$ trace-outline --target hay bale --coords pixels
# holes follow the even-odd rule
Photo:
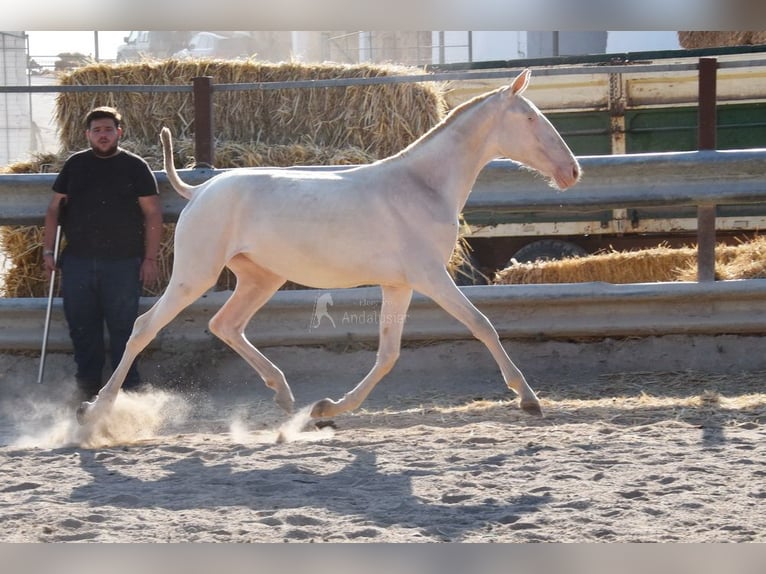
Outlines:
[[[717,47],[755,45],[766,44],[766,32],[762,31],[739,31],[735,32],[713,31],[678,31],[679,44],[685,49],[697,49]]]
[[[716,278],[723,280],[746,279],[766,278],[766,236],[758,236],[751,240],[734,246],[716,246]],[[684,267],[679,267],[676,271],[676,280],[683,281],[696,281],[696,261]]]
[[[47,295],[47,283],[44,279],[42,248],[42,242],[43,228],[38,226],[14,226],[12,227],[0,227],[0,251],[6,253],[10,263],[10,267],[3,275],[3,280],[0,284],[0,296],[7,297],[29,296],[42,297]]]
[[[214,126],[218,139],[225,141],[274,145],[288,145],[298,143],[333,149],[358,148],[378,159],[395,154],[439,122],[447,111],[442,85],[430,82],[328,88],[230,91],[217,91],[214,96]],[[83,67],[60,77],[61,85],[191,85],[193,77],[211,76],[215,84],[224,84],[377,77],[413,74],[415,70],[396,66],[323,64],[307,65],[297,63],[275,64],[251,61],[199,60],[163,60],[113,65],[95,64]],[[177,139],[190,138],[194,131],[192,93],[61,93],[57,98],[56,117],[64,150],[75,150],[83,145],[83,117],[95,105],[110,105],[119,109],[124,117],[126,142],[154,143],[162,125],[169,127]]]
[[[637,251],[612,251],[588,256],[549,261],[541,261],[514,264],[496,274],[493,284],[571,283],[597,281],[613,283],[637,283],[673,280],[673,269],[686,263],[695,257],[695,252],[692,248],[680,249],[670,249],[664,245],[653,249]]]
[[[5,254],[8,260],[8,267],[0,282],[0,297],[41,297],[47,295],[47,280],[44,276],[42,250],[43,228],[38,226],[1,226],[0,231],[0,254]],[[0,173],[11,174],[58,172],[63,164],[63,159],[54,154],[36,154],[29,160],[0,167]]]
[[[66,158],[58,154],[44,153],[42,154],[33,154],[30,160],[13,163],[7,166],[0,166],[0,174],[14,174],[37,173],[57,173],[61,168]]]
[[[697,280],[697,247],[669,248],[665,244],[654,248],[634,251],[612,251],[588,256],[550,261],[540,261],[529,263],[516,263],[496,273],[492,284],[528,284],[551,283],[604,282],[615,284]],[[716,247],[716,278],[724,279],[766,278],[766,237],[759,237],[735,246],[720,244]]]

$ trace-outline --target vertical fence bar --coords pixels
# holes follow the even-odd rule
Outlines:
[[[717,125],[716,110],[716,88],[718,63],[716,58],[700,58],[698,76],[698,150],[716,150],[716,129]],[[716,204],[702,204],[697,206],[697,234],[698,246],[697,259],[698,269],[697,278],[698,282],[715,281]]]
[[[212,76],[194,77],[193,79],[194,122],[195,142],[195,167],[213,167],[214,163],[213,130],[213,97]]]

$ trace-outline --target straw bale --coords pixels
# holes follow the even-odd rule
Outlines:
[[[10,261],[10,267],[4,275],[4,279],[0,284],[0,296],[7,297],[28,296],[45,296],[47,292],[47,284],[43,282],[42,255],[42,227],[34,226],[15,226],[13,227],[0,227],[0,250],[7,254]]]
[[[697,281],[697,247],[670,248],[663,245],[654,248],[634,251],[612,251],[581,257],[549,261],[539,261],[528,263],[516,263],[496,273],[492,284],[529,284],[552,283],[603,282],[615,284],[678,281]],[[766,237],[760,236],[736,246],[720,244],[716,247],[716,278],[724,279],[766,278]]]
[[[717,47],[755,45],[766,44],[766,32],[762,31],[678,31],[679,44],[685,49],[697,49]]]
[[[66,158],[56,154],[48,153],[42,154],[33,154],[30,160],[17,162],[6,166],[0,166],[0,173],[5,174],[45,173],[57,173],[61,168]]]
[[[549,261],[539,261],[515,264],[498,272],[493,280],[495,284],[567,283],[598,281],[613,283],[637,283],[672,280],[673,276],[672,271],[675,267],[686,264],[688,260],[696,257],[693,248],[675,249],[661,246],[650,250],[630,251],[619,252],[613,251],[588,256]]]
[[[358,148],[378,159],[394,154],[408,145],[441,120],[446,111],[443,85],[431,82],[381,85],[297,89],[217,91],[214,96],[214,128],[218,138],[225,141],[262,143],[269,145],[307,144],[335,149]],[[215,84],[225,84],[377,77],[417,73],[412,69],[397,66],[281,63],[277,64],[252,61],[200,60],[150,60],[113,65],[91,64],[59,77],[61,85],[191,85],[194,76],[210,76]],[[132,140],[154,142],[161,127],[168,126],[177,138],[190,138],[194,132],[192,93],[89,92],[85,93],[61,93],[57,99],[56,117],[64,150],[75,150],[83,145],[83,119],[89,109],[97,105],[110,105],[119,109],[124,117],[126,136]]]
[[[750,241],[727,247],[720,246],[716,247],[716,278],[724,280],[766,278],[766,236],[758,236]],[[696,281],[696,261],[691,264],[676,270],[676,280],[685,281]]]
[[[0,282],[0,297],[17,297],[44,296],[47,292],[47,283],[43,273],[42,240],[42,227],[34,226],[1,226],[0,231],[0,253],[7,257],[9,265]],[[0,173],[12,174],[58,172],[64,160],[54,154],[36,154],[29,160],[0,167]]]

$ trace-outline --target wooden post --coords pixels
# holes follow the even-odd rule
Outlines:
[[[698,111],[698,150],[716,150],[716,86],[718,62],[716,58],[700,58],[698,76],[699,80]],[[698,282],[715,281],[716,208],[716,204],[702,204],[697,206],[697,230],[698,250],[697,255],[698,271],[697,278]]]
[[[212,76],[194,77],[193,79],[194,122],[195,142],[195,168],[212,168],[214,164],[213,125],[213,95]]]

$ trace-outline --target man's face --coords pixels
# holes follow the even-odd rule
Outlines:
[[[95,119],[91,121],[89,129],[86,131],[86,135],[93,151],[99,156],[106,157],[113,155],[116,151],[122,130],[116,127],[114,121],[108,118]]]

